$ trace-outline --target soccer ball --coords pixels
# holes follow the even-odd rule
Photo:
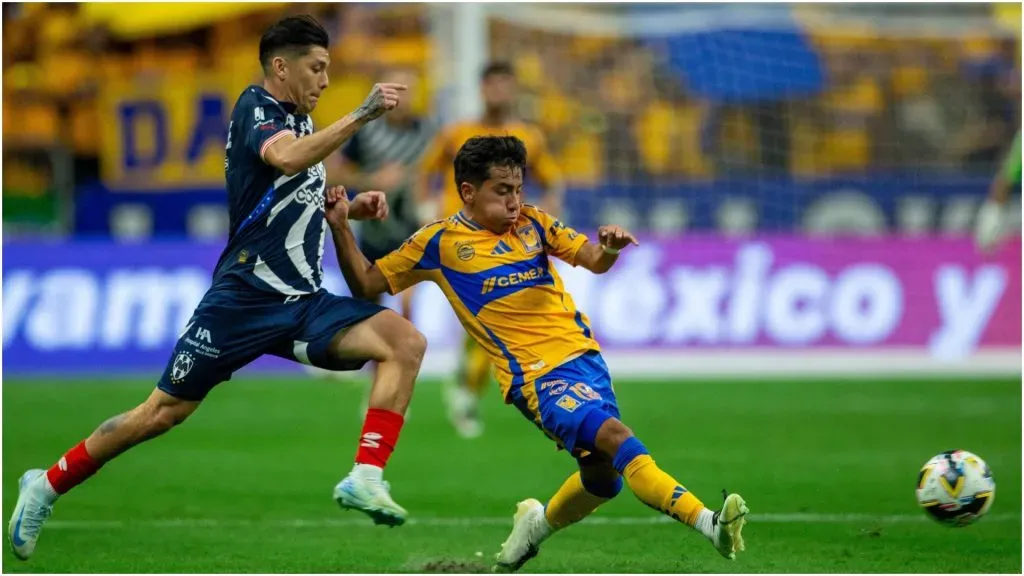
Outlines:
[[[921,469],[918,478],[916,490],[917,501],[929,516],[946,525],[956,527],[966,526],[978,520],[990,510],[995,494],[995,484],[990,468],[981,458],[972,453],[962,450],[950,450],[931,458]]]

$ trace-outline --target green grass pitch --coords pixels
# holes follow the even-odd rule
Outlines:
[[[707,503],[717,507],[723,487],[743,494],[753,511],[745,532],[748,548],[734,563],[721,559],[698,534],[661,518],[626,491],[587,521],[553,536],[524,572],[1021,572],[1021,384],[1019,380],[949,380],[943,381],[658,382],[620,381],[616,384],[624,417],[661,465]],[[217,388],[190,421],[168,435],[127,453],[59,502],[31,561],[21,563],[7,550],[2,557],[4,572],[408,572],[483,571],[507,534],[516,501],[531,496],[546,500],[572,470],[572,462],[491,390],[484,407],[487,430],[483,438],[467,442],[456,437],[445,421],[437,382],[420,383],[410,418],[386,475],[396,500],[410,510],[412,521],[402,528],[375,527],[357,513],[340,511],[331,498],[332,487],[350,468],[359,429],[361,386],[296,377],[269,380],[241,377]],[[107,417],[136,403],[150,391],[150,381],[6,381],[3,386],[3,510],[6,520],[14,504],[18,476],[28,467],[45,467]],[[932,455],[955,446],[976,452],[992,466],[998,487],[991,514],[973,527],[950,529],[928,520],[916,506],[913,489],[918,469]]]

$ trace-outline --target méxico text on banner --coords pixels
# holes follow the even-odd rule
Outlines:
[[[626,251],[615,268],[601,277],[567,266],[558,266],[577,304],[587,315],[613,369],[622,372],[681,376],[710,373],[834,372],[872,370],[1019,372],[1021,339],[1021,242],[1014,238],[992,255],[982,255],[965,239],[819,239],[776,237],[746,240],[685,237],[674,239],[645,239],[640,247]],[[208,286],[220,245],[163,242],[125,246],[98,241],[57,244],[5,244],[3,264],[3,374],[110,372],[156,372],[164,366],[177,337]],[[463,334],[439,290],[431,286],[416,289],[414,321],[430,341],[425,373],[449,371]],[[348,293],[332,255],[327,257],[325,288],[340,294]],[[272,359],[259,362],[253,370],[290,368],[286,360]]]

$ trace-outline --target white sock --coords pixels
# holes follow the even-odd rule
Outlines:
[[[695,529],[696,529],[708,538],[713,541],[714,539],[715,528],[713,523],[714,513],[713,511],[705,507],[698,513],[698,517],[695,524]]]
[[[60,494],[55,491],[49,481],[46,473],[41,475],[39,480],[43,493],[48,505],[51,505],[59,498]]]
[[[351,474],[352,475],[361,479],[379,482],[383,480],[383,469],[373,465],[356,463],[353,468]]]
[[[546,539],[557,530],[549,524],[546,518],[546,506],[545,504],[536,527],[536,532],[540,537],[541,541]]]

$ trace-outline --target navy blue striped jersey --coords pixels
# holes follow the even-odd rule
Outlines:
[[[325,170],[323,162],[289,177],[264,161],[264,156],[271,144],[288,134],[303,137],[313,133],[313,123],[308,115],[295,114],[295,105],[275,100],[263,87],[253,85],[245,89],[238,99],[232,112],[226,149],[225,170],[230,222],[229,240],[214,273],[214,283],[223,280],[237,281],[263,292],[298,295],[316,292],[322,281],[322,257],[327,226],[324,216]]]

